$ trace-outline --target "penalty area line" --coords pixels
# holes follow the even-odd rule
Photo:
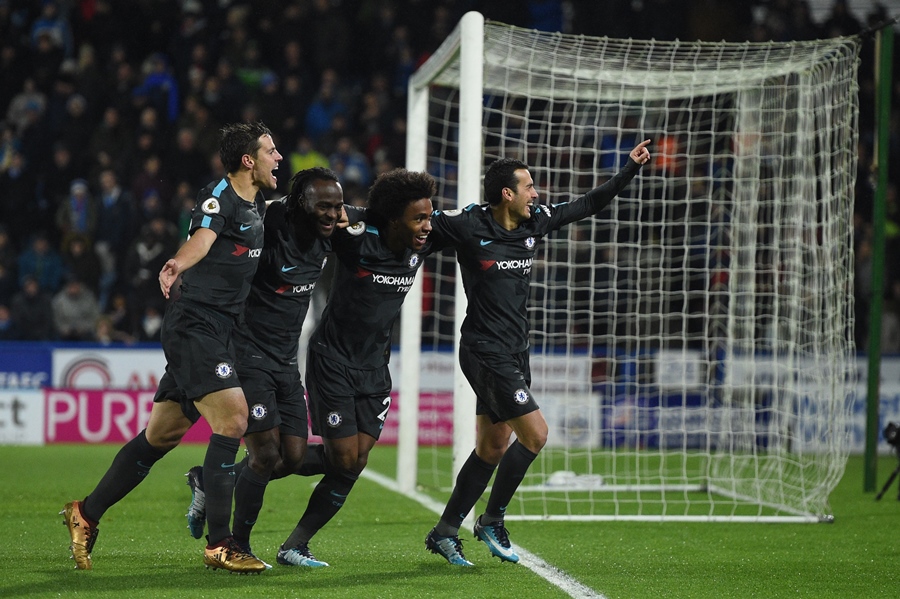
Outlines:
[[[520,557],[519,564],[529,569],[548,582],[561,590],[574,599],[607,599],[606,597],[581,583],[566,573],[516,544],[512,544]],[[381,474],[368,469],[364,469],[361,476],[390,490],[410,498],[434,513],[439,515],[443,512],[444,506],[425,494],[414,492],[410,495],[400,492],[394,480]]]

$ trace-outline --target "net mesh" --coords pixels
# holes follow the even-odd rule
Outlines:
[[[416,75],[429,92],[427,130],[409,132],[427,138],[427,169],[439,181],[435,209],[449,209],[481,200],[456,197],[458,159],[462,152],[480,152],[486,165],[500,157],[516,157],[528,163],[543,204],[573,200],[619,170],[638,141],[651,138],[652,161],[602,214],[568,226],[542,241],[534,266],[529,309],[534,393],[550,426],[550,437],[508,510],[508,517],[758,519],[771,516],[827,517],[827,497],[841,476],[848,453],[847,422],[853,375],[852,208],[856,169],[858,40],[850,38],[788,43],[696,43],[609,39],[544,33],[488,22],[484,29],[482,139],[461,147],[459,125],[461,69],[458,30]],[[422,325],[423,352],[439,369],[453,368],[455,256],[443,253],[426,262]],[[451,486],[449,456],[439,431],[453,394],[423,376],[418,483],[441,496]]]

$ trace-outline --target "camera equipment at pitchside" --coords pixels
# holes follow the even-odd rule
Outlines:
[[[893,422],[889,422],[882,433],[884,438],[892,447],[900,460],[900,425]],[[900,463],[893,472],[881,490],[876,497],[876,501],[880,500],[889,487],[900,472]],[[898,500],[900,500],[900,491],[898,491]]]

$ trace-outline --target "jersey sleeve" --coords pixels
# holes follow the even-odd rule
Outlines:
[[[470,222],[470,215],[472,210],[478,210],[478,205],[471,204],[465,208],[444,211],[438,210],[433,212],[431,222],[432,229],[428,239],[432,243],[433,251],[438,251],[448,247],[456,247],[473,235],[473,228]]]
[[[365,219],[367,209],[365,207],[361,207],[353,205],[344,204],[344,208],[347,215],[349,224],[353,225]]]
[[[290,236],[290,230],[286,215],[285,204],[281,201],[276,201],[267,206],[263,217],[264,227],[264,247],[274,246]]]
[[[599,213],[621,192],[636,175],[641,166],[629,158],[625,167],[610,180],[595,188],[571,202],[556,204],[549,206],[542,206],[538,209],[550,218],[546,221],[545,232],[553,231],[568,224]]]
[[[192,212],[192,216],[190,228],[190,233],[193,234],[197,229],[202,228],[210,229],[218,235],[225,229],[228,220],[231,216],[229,206],[224,206],[220,199],[213,196],[204,197],[200,197]]]

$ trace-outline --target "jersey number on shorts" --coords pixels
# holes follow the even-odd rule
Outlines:
[[[378,414],[377,418],[383,422],[385,421],[388,412],[390,408],[391,399],[389,395],[382,402],[386,407],[382,412]]]

